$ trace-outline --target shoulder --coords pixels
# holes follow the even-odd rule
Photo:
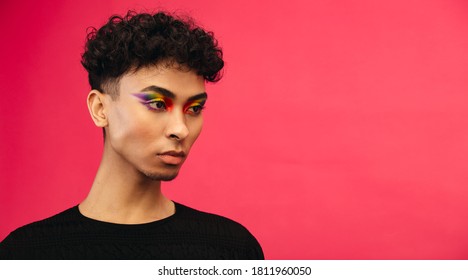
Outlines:
[[[177,218],[182,226],[187,227],[186,230],[195,235],[200,234],[200,235],[209,237],[213,241],[231,245],[234,247],[245,249],[245,258],[260,259],[264,258],[262,249],[256,238],[250,233],[248,229],[241,224],[233,220],[220,215],[204,212],[175,202],[176,208]]]
[[[0,259],[8,258],[10,257],[14,258],[13,252],[18,253],[29,248],[56,241],[57,236],[60,236],[63,231],[72,224],[76,224],[79,222],[75,211],[77,211],[76,206],[75,206],[48,218],[22,226],[11,232],[0,244]]]
[[[30,235],[35,235],[43,233],[53,229],[57,227],[64,226],[68,224],[75,223],[79,221],[79,217],[75,213],[77,210],[75,206],[45,219],[30,223],[19,228],[10,233],[10,234],[5,240],[16,237],[30,237]]]
[[[220,215],[210,213],[201,211],[178,203],[176,203],[176,209],[178,218],[185,221],[189,221],[195,225],[203,229],[220,230],[227,230],[234,234],[247,235],[251,235],[249,231],[245,227],[239,223],[235,221]]]

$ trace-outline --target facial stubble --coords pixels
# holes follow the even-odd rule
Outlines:
[[[174,171],[171,173],[164,174],[162,173],[156,173],[142,172],[146,177],[154,181],[171,181],[177,177],[179,171],[177,170],[178,171]]]

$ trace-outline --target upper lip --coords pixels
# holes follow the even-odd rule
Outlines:
[[[178,151],[170,150],[172,151],[168,151],[158,154],[159,155],[166,155],[178,157],[185,157],[185,153],[182,151]]]

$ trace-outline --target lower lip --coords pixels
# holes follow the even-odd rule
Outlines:
[[[171,165],[178,165],[182,163],[183,161],[183,157],[174,156],[168,155],[158,155],[159,158],[165,163]]]

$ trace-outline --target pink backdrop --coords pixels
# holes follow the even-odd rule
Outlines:
[[[224,79],[218,85],[210,85],[204,130],[179,178],[165,185],[164,190],[172,199],[196,208],[228,216],[244,224],[257,237],[269,259],[468,259],[468,176],[466,170],[468,151],[468,4],[465,0],[323,1],[202,1],[95,1],[9,1],[1,0],[1,35],[0,204],[0,239],[19,226],[51,215],[80,202],[87,193],[99,164],[102,146],[101,130],[94,127],[87,111],[85,100],[89,89],[85,72],[79,63],[87,26],[100,26],[113,13],[124,13],[128,8],[153,10],[160,8],[192,15],[204,26],[214,31],[223,46],[227,63]]]

